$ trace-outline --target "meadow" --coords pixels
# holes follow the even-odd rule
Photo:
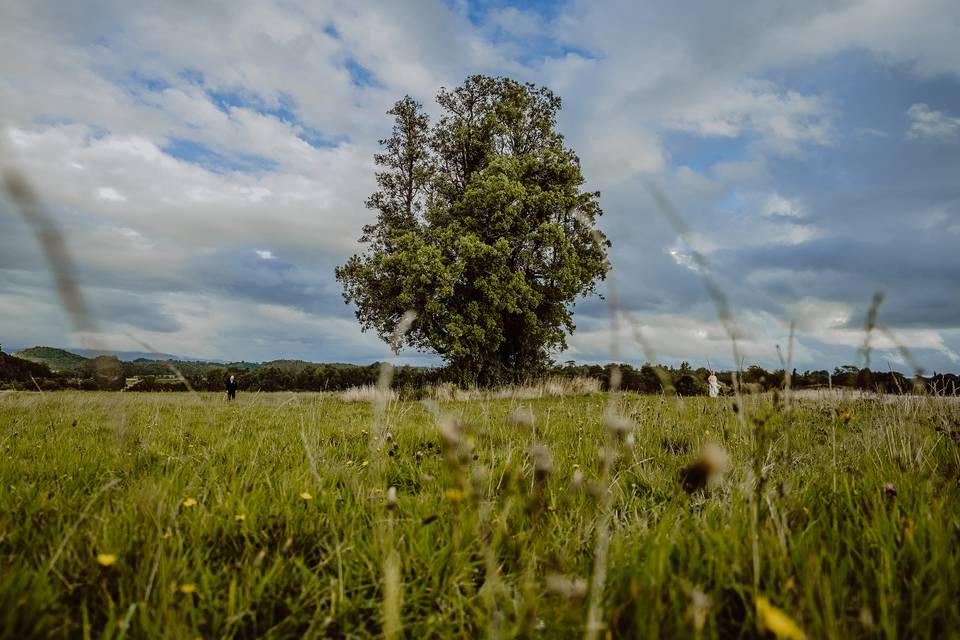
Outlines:
[[[243,394],[232,404],[219,394],[43,393],[0,393],[0,633],[3,637],[204,638],[305,637],[752,637],[936,638],[960,636],[960,404],[943,398],[904,397],[892,403],[867,397],[786,399],[776,396],[716,399],[586,393],[564,396],[483,398],[445,402],[346,402],[336,394]]]

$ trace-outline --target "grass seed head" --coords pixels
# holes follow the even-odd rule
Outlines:
[[[518,427],[521,427],[532,431],[535,427],[535,418],[531,409],[527,408],[520,408],[513,411],[510,416],[511,423]]]
[[[709,441],[703,448],[701,452],[701,457],[708,465],[712,474],[722,474],[728,472],[730,463],[728,454],[722,447]]]
[[[442,442],[445,448],[449,449],[457,447],[462,441],[461,431],[456,421],[449,417],[443,417],[439,422],[439,428]]]
[[[397,505],[397,491],[395,486],[390,486],[388,489],[386,501],[387,508],[391,510],[396,509]]]
[[[542,445],[535,445],[531,450],[530,454],[533,460],[534,466],[534,479],[537,484],[541,484],[545,482],[553,470],[553,463],[552,454],[546,446]]]
[[[546,581],[546,588],[550,591],[576,603],[584,600],[587,594],[587,582],[582,578],[576,576],[571,577],[560,574],[552,574],[547,576]]]
[[[571,490],[578,490],[583,486],[584,482],[584,475],[580,469],[575,469],[571,477],[570,486]]]
[[[604,416],[603,422],[609,433],[619,441],[623,441],[626,437],[633,429],[633,423],[629,419],[622,415],[609,410]]]
[[[875,622],[873,614],[870,608],[865,605],[861,608],[858,618],[859,621],[864,628],[868,630],[873,630],[875,627]]]
[[[685,491],[692,493],[705,489],[710,482],[719,480],[729,467],[729,457],[723,449],[714,443],[708,443],[701,449],[699,457],[680,470],[681,483]]]
[[[707,616],[712,606],[712,601],[710,597],[698,588],[694,588],[690,590],[690,604],[687,613],[688,617],[692,623],[695,631],[699,635],[705,624]]]

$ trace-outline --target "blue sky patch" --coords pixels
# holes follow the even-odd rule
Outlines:
[[[297,137],[316,148],[332,148],[347,140],[346,136],[332,137],[320,130],[306,125],[298,115],[296,101],[291,97],[285,94],[279,95],[274,104],[269,104],[257,95],[243,91],[221,91],[207,90],[207,97],[222,111],[229,114],[231,108],[245,108],[263,115],[275,118],[291,126],[296,132]]]
[[[344,67],[350,75],[352,83],[357,86],[364,87],[378,87],[382,86],[371,71],[362,65],[353,58],[349,58],[344,62]]]
[[[336,147],[341,144],[349,141],[349,137],[344,135],[332,138],[317,129],[300,125],[298,128],[297,137],[312,146],[319,149]]]
[[[160,92],[171,87],[170,83],[159,77],[147,74],[137,71],[131,71],[127,77],[127,87],[133,89],[141,89],[150,92]]]
[[[216,173],[233,172],[268,172],[276,169],[278,165],[274,160],[258,155],[246,155],[228,156],[221,154],[198,142],[181,138],[172,138],[161,148],[166,154],[192,164],[196,164]]]
[[[205,84],[205,77],[202,71],[194,69],[184,69],[177,73],[179,78],[180,78],[189,84],[194,85],[201,86]]]
[[[274,101],[267,101],[257,94],[243,89],[235,90],[217,90],[207,89],[205,95],[222,111],[228,114],[231,108],[244,108],[265,115],[271,116],[289,124],[295,124],[300,121],[296,113],[296,102],[289,96],[281,93]]]
[[[669,132],[664,135],[664,146],[669,153],[672,165],[676,167],[685,166],[704,174],[715,164],[721,162],[741,161],[747,159],[747,149],[751,140],[751,136],[725,137],[706,137],[699,134],[687,132]]]
[[[511,8],[534,13],[545,19],[553,19],[568,2],[564,0],[536,0],[522,1],[500,0],[475,0],[466,4],[464,13],[474,26],[482,26],[486,21],[490,12]],[[458,10],[461,4],[447,0],[447,4],[454,10]]]

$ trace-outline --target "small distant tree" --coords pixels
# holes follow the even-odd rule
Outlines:
[[[117,357],[101,355],[86,361],[80,366],[79,371],[84,377],[92,379],[97,389],[102,390],[119,390],[125,387],[125,379],[122,364]]]
[[[519,380],[544,370],[551,354],[566,347],[566,335],[575,330],[571,310],[577,297],[594,293],[597,281],[604,278],[608,269],[604,248],[610,244],[593,224],[601,212],[598,192],[584,192],[579,160],[555,128],[561,100],[546,88],[477,74],[453,90],[441,89],[437,97],[442,114],[432,127],[420,104],[407,95],[387,113],[395,118],[392,136],[380,142],[384,152],[376,155],[378,189],[365,204],[377,212],[377,221],[364,227],[360,240],[367,248],[335,270],[347,303],[354,303],[363,330],[373,329],[387,341],[405,312],[412,309],[418,315],[401,343],[440,354],[458,382],[488,384]]]

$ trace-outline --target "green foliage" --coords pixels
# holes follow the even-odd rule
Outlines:
[[[394,403],[385,417],[392,439],[370,448],[370,406],[341,403],[332,395],[243,395],[232,405],[213,395],[155,394],[0,394],[0,524],[0,637],[382,637],[384,487],[398,487],[392,519],[401,565],[403,635],[410,637],[583,637],[587,606],[581,586],[592,570],[598,507],[599,443],[605,440],[606,395],[444,404],[442,410],[457,416],[463,438],[453,447],[420,402]],[[960,626],[960,485],[960,406],[948,399],[843,403],[799,402],[791,410],[762,399],[747,400],[736,415],[727,400],[666,400],[627,394],[619,403],[637,443],[622,451],[613,471],[611,537],[601,618],[613,637],[758,637],[754,600],[760,594],[787,613],[811,638],[846,637],[949,638]],[[732,458],[726,478],[691,496],[681,489],[680,474],[706,441],[717,441]],[[758,488],[759,594],[753,591],[750,502]],[[702,630],[695,631],[694,591],[705,595]],[[535,432],[508,417],[518,409],[531,410]],[[115,554],[116,563],[102,567],[97,554]],[[547,450],[553,464],[538,464],[535,453]]]
[[[85,378],[94,380],[97,390],[119,390],[125,387],[125,378],[122,364],[118,358],[114,356],[99,355],[86,361],[79,367],[78,373]]]
[[[75,370],[89,359],[62,349],[40,346],[36,346],[13,354],[20,358],[34,362],[46,364],[53,372],[68,371]]]
[[[432,128],[420,105],[407,95],[388,112],[396,118],[392,137],[381,141],[385,152],[376,156],[378,189],[366,203],[377,212],[377,221],[362,230],[366,251],[353,257],[335,271],[347,303],[355,303],[363,330],[375,329],[382,338],[389,341],[405,311],[414,310],[418,315],[402,343],[421,349],[430,349],[442,356],[457,382],[485,384],[520,381],[543,371],[551,353],[566,348],[565,335],[573,331],[572,306],[577,297],[591,294],[608,269],[603,246],[609,244],[593,224],[601,212],[598,193],[581,191],[584,181],[577,156],[555,130],[560,100],[548,90],[504,78],[473,76],[453,90],[442,89],[436,99],[443,113]]]
[[[7,384],[20,383],[20,388],[33,388],[33,381],[49,378],[52,374],[49,368],[46,364],[13,356],[0,352],[0,384],[7,383]]]

